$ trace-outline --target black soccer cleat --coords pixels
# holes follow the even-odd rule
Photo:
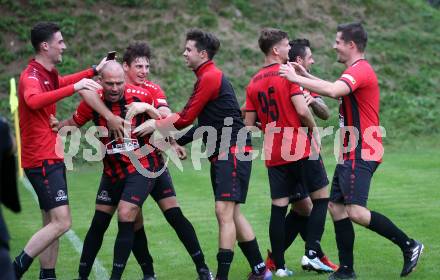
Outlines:
[[[149,275],[144,275],[142,279],[143,280],[157,280],[156,275],[153,276]]]
[[[424,247],[424,245],[418,241],[417,240],[413,240],[413,246],[407,250],[403,251],[404,264],[403,267],[402,271],[400,275],[401,277],[405,277],[413,271],[416,267],[419,259],[423,251]]]
[[[331,274],[328,278],[328,280],[337,280],[341,279],[348,280],[356,279],[357,278],[355,272],[352,270],[341,267],[337,270],[337,271]]]
[[[212,274],[209,270],[210,269],[202,268],[198,270],[198,280],[213,280],[214,278]]]

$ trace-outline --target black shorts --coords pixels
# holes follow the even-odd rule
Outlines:
[[[69,204],[66,177],[66,168],[63,161],[58,161],[44,160],[42,167],[32,168],[24,168],[25,173],[36,193],[38,198],[40,209],[47,211],[60,206]]]
[[[157,202],[165,198],[176,196],[175,190],[173,184],[168,168],[166,168],[164,172],[158,177],[157,177],[153,188],[150,194],[155,201]]]
[[[330,201],[338,203],[349,204],[354,204],[366,207],[367,203],[371,179],[379,164],[380,163],[374,161],[354,160],[347,160],[342,164],[338,164],[336,167],[333,179],[330,195]]]
[[[239,160],[234,152],[230,152],[226,155],[216,157],[211,159],[211,167],[210,171],[211,177],[211,181],[216,202],[217,201],[233,201],[239,203],[245,203],[247,195],[252,165],[252,161],[245,161]]]
[[[302,200],[308,197],[310,193],[314,192],[327,186],[328,186],[329,182],[323,161],[320,154],[318,160],[305,160],[303,163],[304,166],[303,171],[305,184],[300,184],[302,185],[297,186],[296,190],[297,192],[293,194],[290,198],[291,203]]]
[[[304,162],[308,159],[302,159],[300,160],[277,166],[268,167],[268,174],[270,187],[271,197],[273,199],[277,199],[287,197],[291,198],[297,196],[300,192],[299,187],[305,185],[303,167],[304,169]]]
[[[133,172],[123,179],[116,179],[105,174],[102,175],[101,180],[96,199],[96,204],[115,206],[117,206],[120,200],[121,200],[135,204],[141,207],[144,202],[153,188],[156,179],[145,177],[141,174],[137,172]]]

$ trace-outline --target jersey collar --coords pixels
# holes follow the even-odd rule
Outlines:
[[[197,77],[199,77],[213,67],[215,67],[215,65],[213,61],[211,60],[209,60],[203,63],[194,71]]]

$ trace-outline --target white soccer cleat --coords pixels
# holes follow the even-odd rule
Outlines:
[[[327,273],[334,272],[334,270],[320,261],[318,257],[316,257],[313,259],[308,258],[307,256],[303,256],[301,260],[301,265],[303,269],[304,270],[311,271],[315,271],[319,273]]]
[[[293,271],[289,270],[287,267],[284,269],[279,269],[275,272],[275,276],[280,277],[288,277],[293,276]]]

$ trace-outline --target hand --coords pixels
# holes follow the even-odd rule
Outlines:
[[[99,72],[100,72],[100,71],[106,63],[108,63],[107,59],[106,59],[107,57],[105,56],[96,67],[96,71]]]
[[[297,73],[298,74],[302,76],[308,77],[306,76],[309,74],[307,70],[301,65],[295,62],[291,62],[290,64],[292,65]]]
[[[289,62],[286,64],[284,64],[280,66],[279,73],[281,77],[283,77],[292,82],[296,82],[298,80],[296,80],[298,76],[293,65]]]
[[[156,127],[156,121],[152,119],[149,119],[137,127],[133,130],[133,133],[139,136],[144,136],[149,134],[155,131]]]
[[[315,99],[310,93],[311,92],[305,92],[303,95],[305,99],[307,106],[310,106],[317,101]]]
[[[171,145],[174,150],[178,156],[180,160],[185,160],[187,157],[186,149],[185,148],[181,146],[176,143],[172,143]]]
[[[88,90],[96,91],[102,89],[102,86],[98,83],[91,79],[83,78],[78,82],[74,84],[74,90],[77,91],[85,89]]]
[[[59,128],[59,122],[53,114],[51,114],[49,120],[50,127],[54,132],[58,132]]]
[[[118,116],[114,115],[109,119],[107,121],[107,125],[109,132],[110,136],[112,135],[116,138],[120,139],[124,138],[124,135],[129,135],[129,133],[123,128],[127,128],[131,129],[131,123],[125,120]]]
[[[150,104],[141,102],[134,102],[124,106],[128,109],[128,111],[126,115],[126,119],[130,120],[136,115],[143,113],[147,113],[151,118],[156,119],[160,119],[160,112]]]

